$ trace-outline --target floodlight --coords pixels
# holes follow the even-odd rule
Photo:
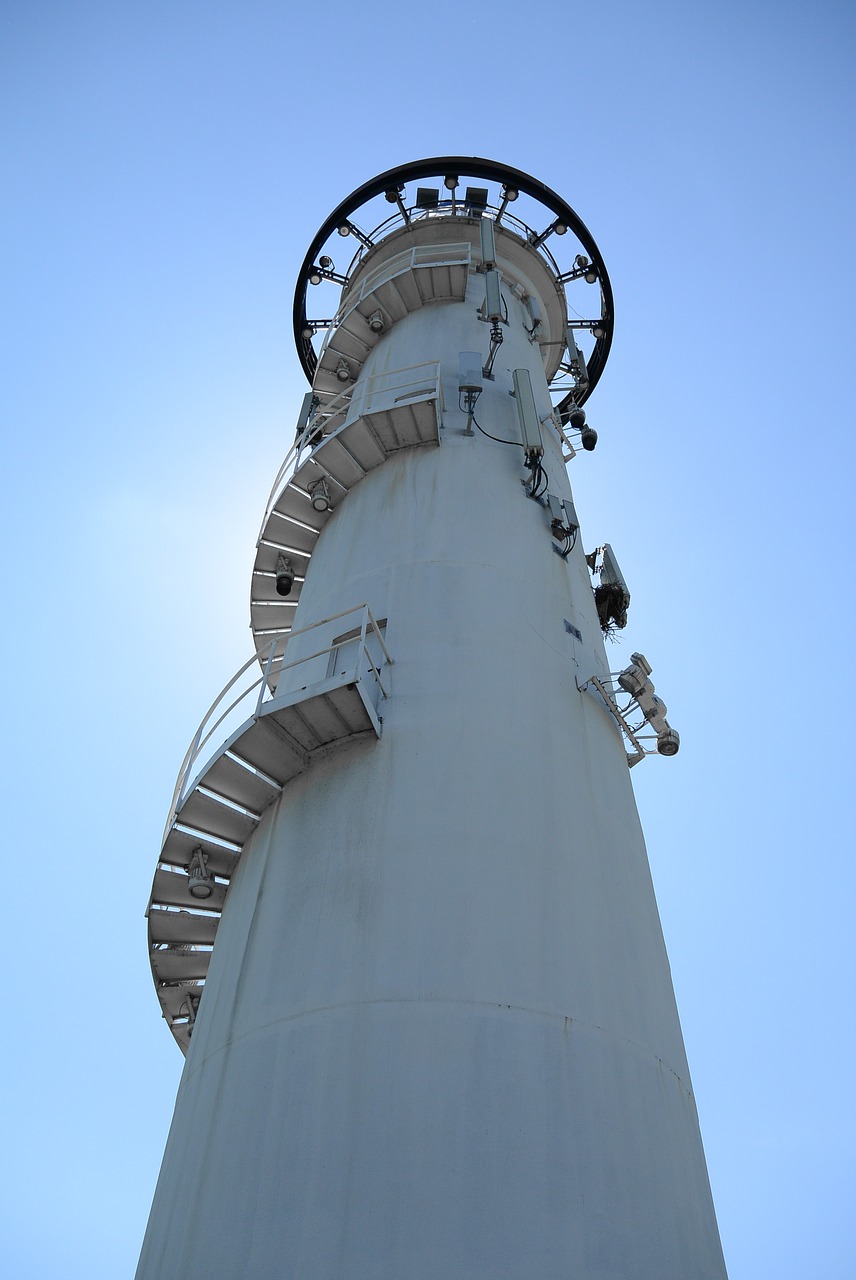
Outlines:
[[[312,507],[319,512],[323,512],[331,509],[331,497],[329,488],[326,477],[322,476],[307,486],[308,492],[310,496]]]
[[[596,431],[589,426],[584,426],[581,433],[581,442],[582,446],[585,451],[593,451],[596,447],[598,439],[598,435]]]
[[[677,731],[669,727],[657,736],[657,747],[658,753],[667,756],[673,756],[678,753],[680,745],[680,737]]]
[[[434,208],[438,205],[439,199],[439,189],[433,188],[418,187],[416,195],[416,207],[426,209]]]
[[[385,328],[385,322],[383,314],[380,309],[376,309],[371,315],[368,320],[369,328],[375,333],[382,333]]]
[[[343,383],[351,380],[352,376],[350,365],[344,358],[340,358],[336,366],[335,372],[338,380]]]
[[[277,558],[275,570],[275,583],[277,594],[284,597],[290,594],[294,581],[295,576],[293,563],[289,558],[280,553]]]
[[[459,179],[457,175],[446,175],[444,179],[444,185],[448,190],[453,192],[459,184]]]
[[[191,896],[197,899],[207,899],[212,895],[214,884],[213,879],[207,869],[207,858],[200,843],[193,849],[188,870],[189,874],[188,890]]]

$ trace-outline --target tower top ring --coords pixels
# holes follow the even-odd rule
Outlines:
[[[355,189],[326,219],[312,241],[298,275],[293,308],[294,339],[300,363],[311,384],[319,361],[312,338],[333,321],[313,319],[306,308],[310,286],[326,280],[344,288],[364,255],[388,234],[418,218],[439,215],[473,218],[486,213],[525,240],[548,264],[561,288],[575,280],[584,279],[599,286],[596,303],[590,293],[573,300],[585,309],[586,320],[581,318],[576,305],[570,306],[569,327],[581,334],[590,333],[591,348],[585,352],[588,376],[586,386],[569,386],[554,378],[553,390],[561,396],[556,406],[561,410],[585,402],[601,376],[611,347],[614,320],[612,289],[602,256],[588,228],[565,200],[544,183],[508,165],[480,157],[442,156],[409,162],[388,170]],[[359,246],[347,270],[337,273],[332,267],[331,251],[350,235]],[[406,185],[432,179],[440,185],[417,189],[411,200]],[[488,185],[479,187],[466,184],[472,179]]]

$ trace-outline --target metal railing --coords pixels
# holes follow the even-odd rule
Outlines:
[[[437,205],[428,209],[413,206],[407,209],[407,218],[398,209],[368,233],[369,245],[360,244],[349,265],[346,274],[349,279],[353,277],[360,263],[373,247],[393,231],[404,227],[439,218],[457,217],[471,221],[482,214],[474,214],[462,199],[439,201]],[[513,231],[525,242],[531,244],[537,237],[537,231],[511,212],[507,206],[502,212],[498,206],[487,204],[484,213]],[[536,251],[557,275],[561,274],[561,268],[546,243],[542,243],[536,247]]]
[[[358,305],[383,285],[410,271],[444,266],[469,268],[473,249],[467,241],[453,244],[415,246],[391,257],[360,281],[357,288],[345,290],[341,303],[325,336],[318,357],[320,363],[330,341],[336,330]]]
[[[297,637],[304,636],[341,619],[360,614],[359,626],[347,635],[350,641],[358,641],[356,659],[352,674],[355,683],[365,675],[374,679],[381,697],[388,698],[388,692],[381,675],[382,666],[393,663],[381,633],[367,602],[324,618],[306,627],[272,639],[265,659],[263,650],[253,654],[224,687],[203,718],[186,753],[179,771],[162,840],[165,843],[179,809],[192,788],[193,770],[202,753],[218,729],[223,729],[220,741],[224,743],[243,723],[258,719],[265,707],[276,699],[276,687],[283,673],[332,653],[344,643],[343,637],[288,662],[289,647]],[[374,660],[368,646],[369,635],[376,638],[382,658],[380,667]],[[260,660],[264,662],[262,674],[247,675],[257,670]],[[279,655],[275,652],[285,639],[285,650]],[[311,683],[307,688],[307,696],[311,695]]]
[[[280,466],[269,495],[259,535],[261,539],[271,514],[279,498],[301,463],[318,445],[337,434],[344,426],[363,414],[426,398],[436,397],[439,414],[442,418],[443,403],[439,361],[432,361],[375,374],[361,380],[357,385],[339,393],[315,392],[318,403]]]

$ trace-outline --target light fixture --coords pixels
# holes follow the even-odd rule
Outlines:
[[[323,277],[317,266],[310,269],[309,280],[310,284],[315,285],[320,285]]]
[[[307,325],[301,331],[301,336],[307,340],[311,339],[314,335],[314,330],[311,326]]]
[[[645,689],[652,671],[651,665],[642,653],[634,652],[631,656],[631,665],[620,672],[617,678],[619,687],[634,697]]]
[[[597,339],[604,337],[606,331],[604,323],[602,321],[598,321],[593,324],[592,330],[593,336]]]
[[[567,225],[559,219],[555,219],[553,223],[549,224],[544,231],[539,234],[530,233],[529,238],[529,243],[533,248],[538,249],[547,239],[552,234],[564,235],[567,230]]]
[[[658,753],[667,756],[673,756],[678,753],[680,745],[680,737],[677,731],[669,727],[667,730],[659,734],[657,738],[657,747]]]
[[[319,258],[319,266],[325,270],[331,270],[334,264],[332,258],[326,255],[324,255]]]
[[[582,446],[585,451],[593,451],[597,445],[598,435],[594,429],[587,425],[583,427],[581,434],[581,442]]]
[[[351,380],[352,376],[350,366],[346,360],[342,357],[338,362],[335,370],[337,378],[340,382],[347,382]]]
[[[189,879],[188,890],[192,897],[200,900],[209,898],[213,894],[214,883],[207,867],[207,857],[200,843],[193,849],[189,866]]]
[[[337,227],[338,234],[344,238],[352,234],[365,248],[371,248],[374,242],[363,232],[349,220],[345,218]]]
[[[369,327],[373,332],[378,334],[383,332],[385,328],[385,322],[384,317],[380,309],[376,309],[371,315],[368,320]]]
[[[454,191],[459,184],[459,179],[457,175],[446,175],[444,179],[444,186],[450,191]]]
[[[187,1022],[187,1030],[189,1037],[192,1033],[196,1019],[201,996],[188,994],[186,999],[179,1008],[179,1016],[186,1010]]]
[[[501,191],[501,198],[500,205],[496,214],[496,222],[500,221],[508,203],[517,199],[519,194],[517,189],[508,185],[504,185]]]
[[[293,563],[289,558],[280,553],[277,558],[275,570],[275,583],[277,594],[284,597],[289,595],[293,586],[295,576]]]
[[[590,263],[590,259],[586,255],[578,254],[574,261],[574,265],[578,272],[582,273],[586,283],[594,283],[598,280],[597,269]]]
[[[313,509],[319,512],[327,511],[331,509],[331,498],[328,484],[326,478],[323,476],[307,486]]]
[[[579,406],[575,406],[571,411],[568,419],[570,426],[574,429],[581,429],[585,426],[586,420],[585,410]]]
[[[416,204],[418,208],[427,209],[435,208],[438,204],[439,200],[439,189],[435,188],[418,187],[416,195]]]
[[[387,189],[384,193],[386,201],[393,204],[398,203],[404,189],[403,185],[397,187]]]

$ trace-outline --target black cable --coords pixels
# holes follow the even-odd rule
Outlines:
[[[497,442],[511,445],[515,447],[521,447],[520,441],[510,441],[495,436],[483,429],[475,418],[474,414],[472,414],[472,420],[480,432],[489,438]]]
[[[578,530],[568,531],[565,537],[565,547],[561,554],[563,558],[567,558],[573,550],[576,544]]]
[[[533,472],[533,488],[530,496],[536,499],[542,497],[547,492],[549,484],[549,478],[540,461],[536,461]]]

